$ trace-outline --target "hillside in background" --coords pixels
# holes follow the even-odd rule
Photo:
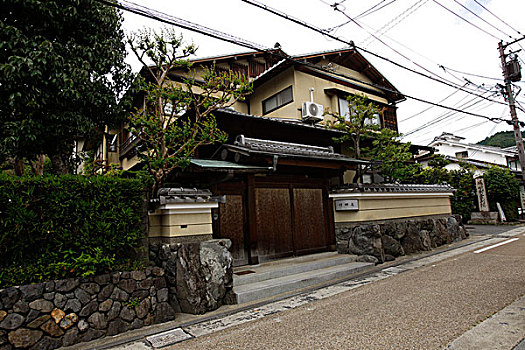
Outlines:
[[[513,131],[506,131],[502,132],[499,132],[486,138],[478,143],[478,144],[482,145],[499,147],[504,148],[516,145]],[[525,137],[525,133],[523,131],[521,135]]]

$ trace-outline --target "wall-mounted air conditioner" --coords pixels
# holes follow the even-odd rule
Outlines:
[[[315,123],[323,120],[324,109],[323,105],[312,102],[304,102],[302,108],[302,117],[303,121],[307,122],[311,122]]]

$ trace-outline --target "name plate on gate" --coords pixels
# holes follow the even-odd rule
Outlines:
[[[335,201],[335,210],[338,211],[358,211],[359,209],[359,203],[357,199],[341,199]]]

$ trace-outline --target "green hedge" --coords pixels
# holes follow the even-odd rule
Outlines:
[[[491,211],[497,211],[497,203],[499,202],[506,217],[507,221],[515,221],[518,219],[519,197],[519,182],[508,168],[504,169],[497,167],[491,167],[484,174],[485,183]]]
[[[144,203],[145,193],[149,185],[142,180],[103,176],[75,176],[17,177],[0,174],[0,287],[37,282],[52,279],[80,276],[106,272],[134,261],[141,239],[145,237],[145,229],[143,225]]]

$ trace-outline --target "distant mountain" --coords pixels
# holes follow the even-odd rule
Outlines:
[[[502,132],[499,132],[493,135],[486,138],[477,144],[483,145],[504,148],[517,145],[516,144],[513,131],[506,131]],[[522,136],[525,136],[525,132],[522,132]]]

